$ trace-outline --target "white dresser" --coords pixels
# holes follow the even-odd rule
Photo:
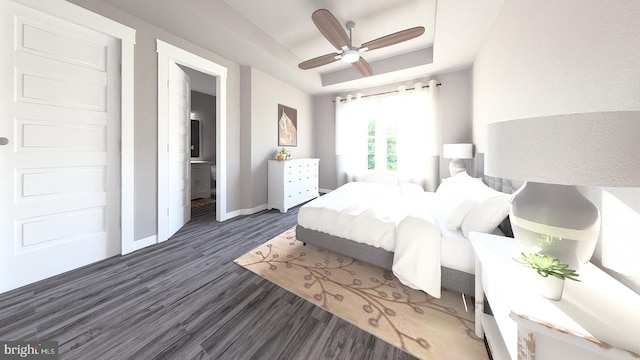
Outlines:
[[[470,239],[476,253],[476,335],[481,336],[485,334],[493,354],[493,359],[534,360],[578,359],[583,360],[617,359],[636,360],[640,357],[640,296],[632,291],[592,264],[583,265],[579,276],[581,282],[566,280],[563,298],[559,301],[551,301],[541,296],[530,280],[533,271],[513,260],[521,252],[514,239],[494,235],[471,232]],[[493,317],[484,313],[483,295],[486,295]]]
[[[319,159],[294,159],[281,161],[273,160],[268,160],[268,200],[267,209],[277,208],[284,213],[290,208],[320,196],[318,188],[319,182],[318,175]]]
[[[191,162],[191,200],[196,199],[203,198],[207,198],[211,197],[211,169],[212,163],[208,161],[199,161],[195,160]]]

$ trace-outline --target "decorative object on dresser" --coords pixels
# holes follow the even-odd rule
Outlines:
[[[282,161],[285,160],[289,160],[291,159],[291,155],[289,151],[283,147],[277,152],[276,156],[276,160]]]
[[[485,161],[485,174],[492,176],[526,181],[525,185],[515,194],[511,204],[510,219],[515,237],[524,252],[540,252],[556,258],[580,272],[581,265],[589,261],[595,249],[600,230],[600,215],[597,207],[582,195],[576,186],[608,187],[640,187],[637,165],[640,161],[640,143],[637,136],[640,132],[640,111],[617,111],[556,115],[499,122],[488,125]]]
[[[211,179],[212,175],[211,168],[212,164],[210,161],[192,160],[191,163],[191,200],[202,198],[207,198],[211,197]]]
[[[463,159],[473,159],[473,145],[469,143],[462,143],[458,144],[443,144],[443,158],[448,159],[452,159],[449,165],[449,169],[451,176],[455,176],[457,174],[461,172],[466,172],[466,167],[465,163]]]
[[[549,301],[526,281],[532,271],[512,260],[522,253],[515,239],[472,231],[469,237],[476,254],[475,300],[476,332],[477,337],[485,336],[494,359],[532,360],[563,359],[597,360],[606,359],[637,360],[640,356],[640,343],[637,338],[640,333],[640,296],[591,263],[583,264],[580,274],[581,281],[565,281],[564,294],[560,301]],[[491,310],[491,315],[484,312],[485,295]]]
[[[319,197],[319,181],[318,177],[319,159],[294,159],[287,161],[268,160],[268,200],[267,209],[276,208],[282,212],[286,212],[290,208],[315,198]]]

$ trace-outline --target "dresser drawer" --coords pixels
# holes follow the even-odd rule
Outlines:
[[[285,213],[289,208],[318,197],[318,167],[319,159],[293,159],[295,160],[281,161],[270,160],[268,164],[268,200],[267,209],[276,208]]]

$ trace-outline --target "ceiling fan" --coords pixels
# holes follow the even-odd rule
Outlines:
[[[421,36],[425,31],[424,27],[420,26],[404,30],[364,43],[359,47],[354,47],[352,43],[352,33],[355,23],[351,21],[347,22],[346,27],[349,31],[349,37],[345,30],[331,12],[325,9],[318,9],[312,15],[312,20],[316,26],[324,36],[339,52],[323,55],[303,62],[298,65],[300,69],[306,70],[322,66],[340,60],[351,64],[362,76],[369,76],[373,74],[371,66],[359,55],[364,52],[385,47],[406,41]]]

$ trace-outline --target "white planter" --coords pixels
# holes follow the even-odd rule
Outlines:
[[[561,299],[562,297],[565,279],[564,281],[553,276],[543,277],[538,274],[534,271],[533,275],[535,285],[536,285],[542,296],[551,300],[557,301]]]

